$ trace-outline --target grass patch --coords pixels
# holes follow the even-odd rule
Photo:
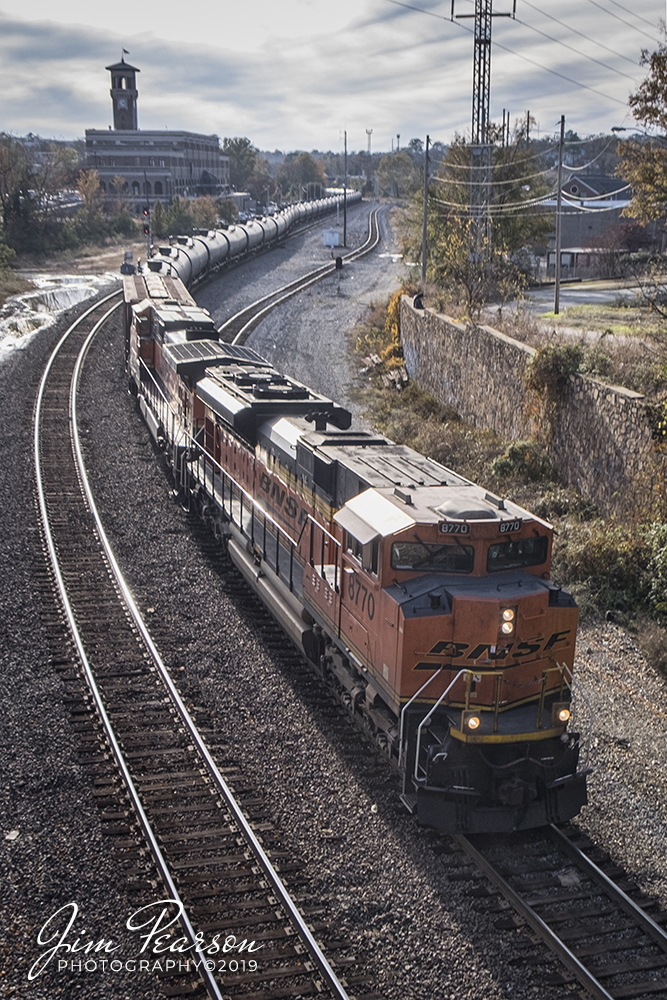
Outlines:
[[[34,287],[32,283],[13,271],[8,269],[0,269],[0,306],[4,305],[7,299],[13,296],[21,294],[31,290]]]

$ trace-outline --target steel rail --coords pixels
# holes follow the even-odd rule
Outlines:
[[[550,928],[527,902],[517,893],[494,867],[473,845],[465,836],[456,834],[453,838],[498,889],[520,915],[596,1000],[614,1000],[613,995],[609,993]]]
[[[231,324],[247,313],[276,296],[282,291],[286,291],[294,286],[298,288],[305,279],[311,277],[319,275],[323,277],[335,270],[335,266],[328,262],[315,270],[292,281],[267,294],[244,308],[224,322],[218,330],[220,334]],[[378,230],[378,237],[371,247],[367,245],[373,238],[373,226],[377,224],[377,215],[380,209],[376,207],[371,213],[369,219],[369,232],[365,242],[358,248],[352,250],[347,254],[343,255],[343,259],[356,259],[356,255],[362,255],[375,247],[379,241],[379,226]],[[317,223],[291,235],[298,236],[315,227]]]
[[[43,483],[40,459],[40,440],[42,404],[53,362],[64,343],[86,317],[108,299],[104,300],[85,313],[70,327],[56,347],[50,358],[41,381],[36,404],[34,427],[34,442],[36,481],[39,505],[46,542],[64,611],[94,700],[108,739],[120,770],[131,800],[163,880],[174,902],[179,906],[185,931],[194,947],[196,936],[144,810],[138,793],[130,774],[106,711],[80,634],[62,575],[50,525]],[[206,963],[202,963],[202,972],[213,1000],[223,1000],[223,995],[208,969]],[[116,303],[95,325],[86,341],[87,344],[122,303]],[[75,415],[72,410],[75,399],[75,378],[73,374],[70,395],[70,432],[78,439],[75,427]]]
[[[561,849],[566,853],[595,881],[608,893],[625,913],[632,917],[663,951],[667,952],[667,932],[659,925],[635,902],[618,886],[556,826],[552,824],[549,828],[551,835]]]
[[[51,530],[43,482],[40,458],[40,439],[42,406],[48,380],[55,358],[68,338],[88,315],[119,292],[114,294],[83,314],[66,332],[53,351],[41,380],[35,409],[34,440],[36,483],[40,513],[47,547],[58,589],[65,613],[83,668],[93,698],[129,795],[161,876],[171,896],[171,901],[179,906],[184,929],[194,947],[196,943],[196,936],[142,805],[138,792],[131,777],[107,713],[93,673],[68,595]],[[80,353],[72,380],[70,394],[70,432],[78,443],[75,421],[76,379],[78,379]],[[206,963],[202,963],[202,972],[211,996],[216,1000],[223,1000],[223,994],[208,969]],[[95,325],[86,341],[85,347],[122,303],[116,303]]]
[[[81,482],[101,542],[121,595],[168,690],[174,704],[217,788],[227,804],[261,868],[278,896],[299,936],[306,946],[328,987],[339,1000],[349,1000],[348,996],[297,908],[220,772],[177,690],[144,622],[116,560],[97,510],[85,469],[76,420],[76,388],[83,362],[97,330],[91,332],[81,350],[73,378],[71,425],[72,438]],[[220,994],[215,993],[216,1000]]]
[[[279,304],[306,288],[329,275],[335,273],[335,264],[328,263],[292,281],[257,300],[227,320],[217,331],[221,334],[229,327],[238,322],[239,318],[246,314],[251,316],[230,343],[235,345],[248,335],[252,326]],[[369,224],[369,233],[364,243],[358,248],[344,255],[343,259],[349,261],[355,260],[374,249],[380,241],[380,232],[377,219],[381,208],[375,208],[371,213]],[[258,311],[253,312],[264,303],[268,304]]]

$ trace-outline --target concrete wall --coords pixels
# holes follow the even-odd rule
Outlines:
[[[492,429],[502,438],[518,440],[529,438],[534,428],[526,412],[528,401],[521,373],[535,350],[489,327],[470,327],[429,310],[415,310],[407,296],[401,301],[401,336],[408,373],[444,404],[452,406],[465,421],[481,428]],[[655,462],[650,416],[642,396],[621,387],[607,385],[578,374],[569,378],[554,424],[549,447],[561,478],[598,504],[606,513],[621,512],[622,503],[618,493],[650,479]]]

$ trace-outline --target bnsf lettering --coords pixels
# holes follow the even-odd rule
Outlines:
[[[286,492],[285,488],[280,489],[279,485],[274,481],[271,491],[271,500],[275,502],[278,507],[282,507],[285,498]]]
[[[571,630],[565,630],[567,631],[558,632],[553,634],[548,641],[545,647],[545,651],[551,649],[555,644],[564,640],[566,636],[570,635]]]
[[[445,641],[440,641],[429,651],[429,655],[443,655],[455,658],[461,657],[469,647],[469,643],[456,643]]]
[[[533,655],[543,648],[545,652],[550,650],[557,644],[565,641],[571,630],[553,633],[544,645],[536,640],[523,641],[514,646],[510,644],[494,650],[494,645],[481,643],[474,647],[467,656],[466,660],[477,660],[483,656],[487,659],[504,659],[511,655],[516,658],[521,658]],[[450,657],[454,659],[459,659],[471,648],[469,643],[457,643],[449,641],[439,641],[429,651],[429,655]]]
[[[271,476],[266,472],[262,472],[259,478],[259,487],[267,496],[275,508],[279,509],[283,515],[291,519],[298,517],[298,524],[301,525],[307,520],[308,512],[304,508],[300,508],[295,499],[287,494],[287,490],[278,482],[272,481]]]
[[[528,656],[538,652],[541,644],[533,642],[524,642],[519,643],[513,655],[518,658]]]

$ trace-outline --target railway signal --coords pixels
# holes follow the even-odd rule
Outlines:
[[[150,204],[145,204],[143,208],[143,215],[144,221],[143,228],[143,232],[146,237],[147,243],[147,260],[151,255],[150,251],[152,240],[151,231]]]

